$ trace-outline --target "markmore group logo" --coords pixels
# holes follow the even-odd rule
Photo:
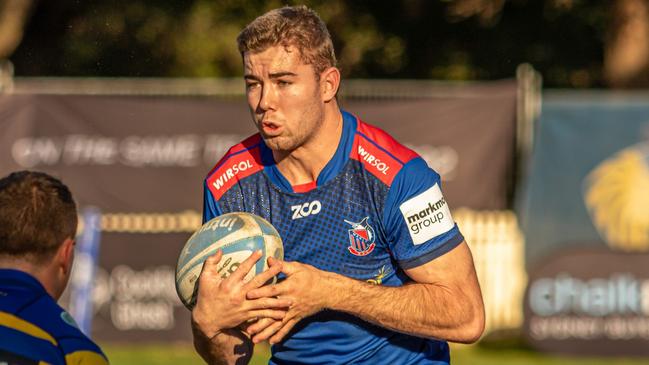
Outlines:
[[[644,142],[626,148],[602,162],[591,171],[584,181],[584,200],[594,225],[609,247],[624,251],[649,251],[649,142]]]

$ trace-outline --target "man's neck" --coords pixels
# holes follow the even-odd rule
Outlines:
[[[43,264],[47,266],[37,265],[27,260],[3,257],[0,260],[0,268],[5,269],[12,269],[24,272],[32,276],[41,283],[49,295],[57,299],[55,296],[54,281],[50,266],[46,264]]]
[[[277,167],[282,174],[289,182],[293,186],[315,182],[321,172],[327,164],[333,157],[339,145],[342,134],[343,123],[342,114],[337,105],[329,105],[323,123],[318,132],[311,140],[298,148],[285,154],[277,151],[273,151],[273,155],[275,159]]]

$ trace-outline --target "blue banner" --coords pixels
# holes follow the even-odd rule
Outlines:
[[[70,282],[70,313],[77,323],[82,332],[90,336],[92,328],[93,308],[92,296],[101,236],[101,215],[99,210],[95,208],[90,207],[83,209],[82,214],[83,230],[77,240],[74,267]]]
[[[521,223],[526,239],[526,260],[529,267],[559,249],[581,246],[607,246],[615,250],[629,252],[649,251],[649,94],[635,94],[556,92],[545,95],[541,118],[536,133],[536,139],[529,174],[519,207]]]

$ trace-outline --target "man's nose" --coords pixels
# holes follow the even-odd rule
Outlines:
[[[259,108],[263,110],[267,110],[271,109],[274,110],[276,106],[276,97],[274,88],[268,85],[264,85],[262,88],[260,101],[259,102]]]

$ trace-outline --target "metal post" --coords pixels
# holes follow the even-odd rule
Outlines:
[[[12,63],[8,60],[0,60],[0,93],[9,93],[13,91],[14,84],[13,82],[14,68]]]
[[[70,282],[70,313],[77,323],[82,332],[89,336],[92,329],[93,307],[92,297],[101,235],[101,215],[99,209],[90,206],[82,211],[83,229],[81,235],[78,240],[75,255],[75,260]]]
[[[535,124],[541,112],[541,102],[542,76],[529,64],[525,63],[518,66],[516,70],[516,77],[518,82],[517,101],[517,133],[516,138],[517,160],[517,181],[525,178],[530,157],[532,152],[534,140]]]

